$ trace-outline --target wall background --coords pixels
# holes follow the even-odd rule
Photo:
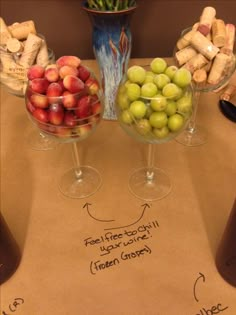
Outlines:
[[[205,1],[196,0],[192,1],[187,0],[183,1],[167,0],[163,1],[155,0],[137,0],[138,4],[138,8],[134,14],[131,21],[131,28],[133,36],[133,44],[131,57],[165,57],[172,56],[173,49],[181,30],[197,22],[204,7],[209,5],[215,7],[217,13],[217,17],[222,19],[229,23],[236,24],[236,0],[229,1],[225,0]],[[21,22],[32,19],[35,23],[38,32],[44,34],[47,40],[48,46],[53,49],[57,57],[64,55],[77,55],[83,59],[90,59],[94,58],[91,41],[92,35],[92,28],[87,15],[81,8],[82,0],[1,0],[0,5],[0,14],[8,25],[17,22]]]

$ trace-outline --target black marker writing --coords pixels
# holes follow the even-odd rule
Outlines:
[[[24,299],[22,298],[15,298],[13,302],[10,304],[9,304],[8,308],[11,313],[16,312],[18,307],[20,307],[18,306],[24,303]],[[8,311],[6,312],[7,311],[2,311],[2,315],[10,315],[10,313]]]
[[[124,228],[119,232],[108,231],[101,235],[96,237],[92,236],[85,238],[83,242],[86,248],[97,248],[99,251],[100,258],[92,259],[90,263],[90,273],[94,275],[101,271],[105,270],[118,265],[122,262],[140,258],[147,254],[151,254],[152,252],[151,248],[147,245],[147,241],[152,237],[152,232],[159,228],[159,223],[155,220],[146,224],[142,224],[135,228]],[[108,257],[112,254],[112,258]],[[136,245],[134,249],[134,245]]]
[[[143,249],[134,251],[132,252],[127,253],[123,252],[121,254],[121,259],[123,260],[127,260],[141,257],[142,256],[146,253],[147,253],[151,254],[151,250],[146,244],[145,247]]]
[[[145,225],[146,224],[144,224],[137,227],[139,228],[130,230],[126,229],[121,233],[106,232],[105,234],[95,238],[93,237],[89,237],[85,239],[84,240],[84,244],[86,247],[91,246],[112,242],[119,240],[120,241],[130,237],[135,236],[141,233],[145,233],[146,231],[146,235],[149,234],[151,238],[151,233],[149,232],[153,229],[155,229],[159,228],[159,223],[156,221],[154,221]]]
[[[199,313],[195,314],[198,315],[215,315],[220,313],[221,312],[226,311],[224,310],[228,309],[228,306],[224,307],[222,307],[221,303],[218,303],[217,306],[212,306],[210,309],[206,308],[202,308]]]
[[[197,283],[198,283],[200,279],[204,282],[205,282],[205,276],[201,273],[199,272],[200,275],[196,280],[194,284],[193,291],[195,300],[198,302],[199,301],[196,296],[196,289]]]
[[[120,246],[122,243],[123,242],[118,242],[120,243],[111,244],[107,246],[103,245],[104,246],[100,246],[100,249],[102,253],[101,256],[103,256],[109,254],[110,254],[113,249],[120,248]]]
[[[151,250],[147,245],[144,245],[144,247],[138,250],[130,251],[128,252],[122,251],[119,258],[117,257],[113,259],[104,261],[99,260],[93,261],[90,262],[90,273],[94,275],[98,272],[118,265],[123,261],[127,261],[133,259],[137,259],[145,255],[146,254],[151,254],[152,251]]]
[[[112,260],[108,260],[104,262],[103,262],[99,260],[95,261],[96,262],[91,261],[90,266],[90,270],[91,274],[95,275],[98,272],[96,271],[100,271],[111,267],[116,265],[120,263],[119,259],[117,258],[116,258]]]

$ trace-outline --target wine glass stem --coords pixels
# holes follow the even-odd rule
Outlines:
[[[41,136],[41,141],[46,144],[48,143],[49,145],[50,141],[50,140],[48,136],[41,132],[39,132],[40,138]]]
[[[72,149],[74,162],[75,168],[75,176],[77,180],[81,180],[83,175],[82,173],[80,162],[79,154],[78,149],[77,142],[73,142],[72,145]]]
[[[152,183],[153,179],[154,179],[154,169],[153,171],[154,163],[155,149],[154,144],[150,143],[148,145],[148,153],[147,166],[146,179],[148,183]]]
[[[191,119],[188,126],[188,130],[191,134],[192,133],[195,131],[196,125],[196,118],[198,105],[200,97],[200,91],[194,91],[194,95],[193,96],[194,100],[192,101],[194,101],[194,105],[193,112]]]

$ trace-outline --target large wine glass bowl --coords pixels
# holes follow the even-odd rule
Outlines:
[[[188,28],[181,32],[180,38],[178,40],[174,49],[174,59],[176,66],[188,69],[192,75],[192,82],[194,93],[194,112],[190,121],[185,131],[179,135],[176,139],[179,143],[189,146],[197,146],[206,143],[207,139],[207,134],[204,126],[198,125],[196,122],[199,100],[200,102],[201,93],[217,91],[227,84],[229,80],[236,68],[236,61],[234,49],[234,38],[230,40],[226,39],[224,46],[219,47],[215,46],[213,40],[203,35],[194,27],[192,28]]]
[[[129,75],[129,68],[126,76],[122,80],[119,86],[116,99],[116,107],[117,117],[120,125],[128,135],[137,140],[148,144],[148,149],[147,166],[134,171],[131,175],[129,182],[130,191],[138,198],[149,201],[161,199],[167,195],[171,190],[171,182],[169,176],[161,169],[154,166],[154,153],[155,145],[169,141],[181,133],[186,127],[189,121],[193,111],[192,92],[192,86],[188,84],[182,88],[176,85],[166,74],[160,73],[155,73],[151,70],[150,65],[140,67],[145,71],[145,78],[141,84],[132,82]],[[165,67],[171,70],[177,70],[176,67]]]
[[[50,104],[48,104],[46,108],[37,107],[32,104],[32,100],[37,99],[41,102],[48,102],[48,96],[33,92],[29,85],[25,92],[26,107],[29,118],[42,134],[60,143],[67,143],[77,141],[81,141],[87,138],[91,133],[95,131],[97,124],[100,122],[103,109],[101,100],[102,98],[102,94],[94,95],[89,95],[86,89],[81,92],[64,96],[50,97]],[[65,108],[63,104],[72,97],[76,105],[73,107]]]
[[[79,82],[80,86],[79,90],[75,92],[70,91],[63,85],[63,81],[67,87],[67,78],[49,84],[45,93],[41,93],[35,92],[35,85],[29,80],[25,95],[25,101],[27,113],[31,121],[40,131],[44,135],[48,138],[59,143],[71,143],[75,166],[67,171],[61,178],[59,182],[59,189],[65,195],[72,198],[83,198],[95,193],[101,184],[101,177],[98,171],[90,166],[86,165],[81,165],[79,157],[78,146],[78,142],[83,141],[89,137],[96,129],[101,120],[103,112],[103,96],[98,81],[93,73],[90,69],[86,68],[89,74],[89,79],[88,83],[84,82],[75,76],[69,77]],[[54,96],[59,89],[60,92],[58,96]]]

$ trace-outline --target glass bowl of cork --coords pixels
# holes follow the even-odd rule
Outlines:
[[[37,64],[45,67],[55,61],[55,56],[53,50],[47,47],[47,43],[44,36],[41,34],[37,33],[34,22],[31,20],[20,23],[15,23],[11,25],[7,26],[4,20],[0,17],[0,30],[1,28],[0,37],[0,82],[9,93],[19,97],[24,97],[27,84],[27,72],[30,66]]]
[[[196,117],[199,100],[202,92],[216,92],[226,85],[235,71],[236,67],[235,44],[235,25],[231,23],[225,22],[217,16],[217,13],[214,7],[207,6],[203,10],[199,20],[191,27],[184,30],[177,41],[174,51],[174,59],[177,66],[187,68],[191,73],[194,92],[194,102],[195,104],[193,116],[187,128],[176,140],[180,143],[189,146],[197,146],[207,142],[207,133],[204,127],[196,124]]]

